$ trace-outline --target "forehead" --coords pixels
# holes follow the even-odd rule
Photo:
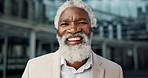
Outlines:
[[[82,18],[80,19],[88,19],[89,21],[89,17],[88,14],[84,9],[76,7],[68,7],[70,8],[66,8],[61,14],[59,20],[59,22],[66,19],[73,20]]]

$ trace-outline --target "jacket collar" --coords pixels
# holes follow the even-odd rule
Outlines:
[[[93,64],[91,72],[91,78],[104,78],[104,74],[105,70],[104,69],[101,65],[102,63],[101,57],[97,55],[93,52]]]
[[[91,71],[91,78],[104,78],[104,73],[105,71],[103,67],[101,66],[102,62],[101,57],[97,55],[93,52],[91,53],[93,53],[92,58],[93,56],[92,60],[93,58],[93,65]],[[61,74],[60,75],[61,67],[61,63],[60,65],[61,61],[60,63],[61,60],[60,51],[57,51],[54,53],[53,60],[56,60],[51,64],[52,66],[51,65],[52,72],[51,76],[52,74],[51,78],[60,78]]]

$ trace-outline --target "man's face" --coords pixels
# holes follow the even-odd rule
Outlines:
[[[83,33],[88,36],[89,34],[90,36],[90,26],[91,28],[90,24],[90,20],[87,12],[80,8],[76,7],[68,7],[70,8],[66,8],[62,13],[59,19],[58,26],[58,34],[60,37],[64,37],[62,36],[68,33],[75,34],[80,32]],[[83,41],[82,42],[83,38],[82,37],[77,35],[78,36],[76,36],[72,35],[74,36],[69,36],[65,41],[66,44],[69,45],[74,45],[82,43]]]

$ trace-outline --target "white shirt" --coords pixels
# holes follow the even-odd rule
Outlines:
[[[66,63],[66,62],[62,56],[61,61],[61,78],[90,78],[91,74],[92,58],[92,55],[91,55],[85,64],[78,69],[77,70],[73,67],[68,66]]]

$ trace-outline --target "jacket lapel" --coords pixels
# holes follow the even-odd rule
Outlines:
[[[93,54],[93,65],[91,71],[91,78],[104,78],[104,69],[105,68],[101,67],[102,61],[100,57],[97,57],[99,56],[94,53]],[[52,78],[60,78],[61,74],[60,73],[61,70],[60,65],[60,52],[59,51],[55,52],[55,53],[53,57],[53,60],[54,62],[50,64],[51,68],[50,68],[52,72],[51,71],[52,75],[51,73],[50,76]]]
[[[93,54],[93,65],[91,71],[91,78],[104,78],[104,69],[105,68],[101,67],[102,61],[100,57],[97,57],[99,56],[94,53]]]
[[[60,64],[60,52],[57,51],[57,53],[56,51],[53,57],[52,55],[53,59],[53,63],[51,65],[51,72],[52,70],[51,74],[52,73],[50,77],[53,78],[60,78],[61,74],[60,76],[60,69],[61,71]]]

